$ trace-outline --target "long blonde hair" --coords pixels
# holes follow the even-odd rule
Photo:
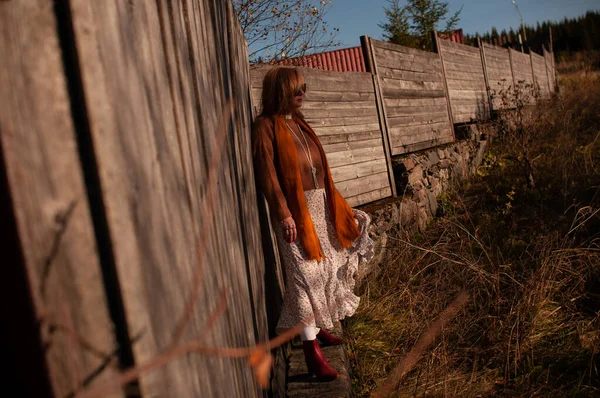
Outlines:
[[[292,108],[291,102],[294,97],[301,88],[304,80],[300,72],[297,68],[277,66],[268,71],[263,80],[261,104],[262,108],[261,115],[267,116],[292,114],[303,119],[302,113],[297,109]]]

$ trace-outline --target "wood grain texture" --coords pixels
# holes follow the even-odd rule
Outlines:
[[[385,187],[387,188],[383,188],[349,197],[346,199],[350,206],[354,207],[358,206],[363,203],[369,203],[378,200],[390,197],[392,194],[389,187]]]
[[[374,160],[336,167],[331,169],[333,178],[339,183],[345,181],[376,174],[387,173],[387,165],[381,162],[377,159]]]
[[[397,190],[395,182],[395,177],[393,172],[391,144],[386,108],[384,104],[384,97],[382,89],[382,83],[378,72],[380,67],[375,56],[375,48],[371,39],[367,36],[361,38],[361,43],[365,57],[369,59],[369,69],[372,74],[372,80],[375,93],[377,110],[378,110],[380,128],[382,135],[382,140],[384,153],[388,170],[388,179],[390,186],[392,196],[397,196]]]
[[[31,343],[43,346],[53,396],[64,397],[80,391],[86,381],[102,382],[115,375],[119,360],[115,354],[117,346],[109,313],[91,214],[101,209],[90,208],[78,151],[77,127],[73,121],[68,85],[61,53],[58,25],[67,21],[56,20],[53,1],[0,2],[0,97],[2,101],[0,112],[0,148],[10,193],[27,280],[41,341]],[[30,300],[25,297],[12,297],[16,305]],[[116,397],[124,395],[118,390],[106,395]],[[18,319],[13,319],[12,323],[11,327],[18,327]],[[22,265],[15,263],[4,266],[18,267]],[[7,342],[14,348],[18,342]],[[89,345],[81,344],[82,337]],[[79,337],[72,336],[69,329]],[[8,280],[8,284],[19,283]]]
[[[147,363],[172,344],[174,333],[186,312],[186,306],[196,272],[201,271],[200,292],[182,337],[183,342],[202,336],[204,344],[217,347],[248,346],[256,343],[259,318],[253,313],[260,302],[252,298],[251,286],[256,289],[257,278],[246,271],[261,258],[256,248],[248,248],[260,241],[243,225],[256,222],[252,214],[256,199],[245,169],[251,168],[248,155],[247,103],[240,86],[246,85],[247,63],[231,65],[245,56],[232,56],[228,34],[232,11],[225,3],[191,0],[171,2],[161,0],[156,2],[128,2],[102,3],[71,1],[85,97],[89,105],[90,127],[113,249],[129,328],[132,334],[141,336],[132,347],[137,363]],[[242,361],[201,354],[192,354],[171,361],[159,370],[143,375],[141,379],[142,394],[149,396],[261,396],[248,365]],[[219,305],[222,291],[227,301],[227,309],[216,321],[210,334],[204,331],[211,314]],[[238,114],[224,126],[221,120],[230,98]],[[214,180],[208,184],[209,166],[214,153],[220,158]],[[216,148],[221,139],[225,143],[221,156]],[[241,201],[250,201],[246,208]]]
[[[453,133],[450,131],[437,131],[433,126],[440,122],[449,122],[450,118],[445,95],[446,86],[443,78],[441,60],[437,54],[373,40],[374,51],[373,52],[383,96],[387,123],[390,134],[390,147],[402,147],[409,151],[408,143],[414,141],[414,136],[422,133],[423,127],[431,133],[438,133],[445,136]],[[417,128],[401,130],[404,135],[396,133],[391,134],[392,130],[399,126],[409,126]]]
[[[540,55],[535,53],[531,53],[532,66],[533,70],[534,79],[537,87],[539,89],[539,93],[541,97],[547,97],[550,95],[550,91],[546,66],[545,58]]]
[[[511,60],[511,65],[514,81],[514,88],[519,92],[514,95],[523,98],[525,95],[529,99],[529,103],[535,103],[534,90],[534,80],[532,70],[530,54],[526,54],[510,49],[509,49]]]
[[[467,122],[478,119],[485,119],[489,118],[489,101],[482,57],[479,49],[474,47],[448,41],[449,40],[438,40],[440,53],[443,60],[449,98],[452,109],[453,123]],[[465,112],[456,107],[455,101],[466,99],[474,100],[472,108]]]
[[[549,52],[544,48],[544,56],[547,73],[548,83],[549,87],[549,91],[552,93],[556,92],[556,75],[554,65],[554,58],[553,53]]]
[[[437,54],[399,45],[383,41],[377,40],[370,38],[371,41],[374,47],[380,49],[389,50],[395,53],[404,53],[404,54],[416,56],[416,58],[427,59],[433,60],[435,62],[439,62],[439,58]]]

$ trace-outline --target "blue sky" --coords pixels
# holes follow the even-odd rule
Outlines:
[[[340,28],[337,38],[341,43],[341,48],[351,47],[360,45],[360,35],[368,35],[376,39],[382,39],[382,31],[377,25],[386,19],[382,8],[389,5],[385,0],[332,0],[333,3],[325,18],[331,27]],[[511,0],[447,0],[451,14],[464,5],[458,26],[466,33],[483,33],[490,30],[493,25],[500,31],[512,26],[516,31],[520,24],[520,18]],[[557,21],[567,17],[574,17],[582,15],[588,10],[600,10],[600,0],[516,0],[526,25],[530,25],[547,20]]]

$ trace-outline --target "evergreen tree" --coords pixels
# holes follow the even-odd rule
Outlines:
[[[545,22],[538,22],[533,26],[526,25],[527,46],[533,51],[541,54],[544,47],[549,48],[549,39],[550,35],[549,30],[552,29],[553,39],[553,50],[561,57],[565,57],[578,52],[585,52],[593,54],[600,54],[600,11],[588,11],[585,15],[575,18],[566,18],[559,22],[543,21]],[[518,33],[522,34],[520,26],[516,31],[511,27],[508,32],[506,43],[502,44],[505,47],[519,48],[518,37]],[[483,41],[490,42],[497,36],[497,28],[491,27],[491,33],[487,32],[481,35]],[[466,35],[466,43],[476,45],[476,35]],[[596,55],[595,58],[600,58],[600,55]],[[504,36],[504,30],[500,37]]]
[[[377,25],[384,30],[383,38],[387,41],[397,44],[407,46],[414,46],[415,42],[415,38],[410,34],[410,25],[407,13],[404,7],[400,7],[399,0],[388,0],[390,4],[389,8],[384,7],[384,11],[388,22]]]
[[[491,40],[492,44],[497,45],[499,45],[499,35],[496,27],[493,26],[491,30]]]
[[[390,4],[389,8],[383,7],[388,21],[379,25],[384,31],[384,38],[389,41],[396,43],[424,49],[428,49],[432,47],[432,41],[431,32],[435,29],[440,29],[439,23],[445,22],[445,27],[440,30],[444,32],[454,29],[459,21],[462,8],[452,15],[448,16],[449,8],[448,3],[438,0],[406,0],[406,5],[401,7],[398,0],[387,0]]]

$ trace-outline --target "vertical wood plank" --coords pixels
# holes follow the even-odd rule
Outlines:
[[[541,95],[539,84],[537,82],[537,77],[535,71],[534,64],[533,53],[531,49],[529,49],[529,56],[532,75],[533,87],[533,94],[537,93],[537,95]],[[535,97],[533,101],[537,101],[538,97]]]
[[[444,82],[445,91],[445,96],[449,115],[453,139],[456,140],[456,137],[454,125],[455,122],[449,96],[448,81],[446,77],[445,64],[440,46],[438,33],[435,29],[432,33],[434,37],[432,43],[435,47],[434,50],[438,55],[440,60],[442,73],[442,78]]]
[[[493,107],[489,77],[487,69],[487,66],[485,54],[485,49],[479,37],[477,37],[477,41],[480,52],[481,59],[484,76],[486,87],[488,98],[488,102],[490,114],[494,111]]]
[[[378,74],[377,73],[377,62],[374,55],[373,44],[369,36],[365,36],[368,47],[369,57],[372,63],[372,76],[379,118],[380,130],[381,132],[388,172],[388,177],[393,196],[397,196],[397,192],[395,184],[395,179],[391,159],[392,155],[388,127],[388,121],[383,96],[381,89],[381,82]]]
[[[241,220],[247,215],[240,205],[245,193],[239,186],[239,170],[250,166],[240,153],[243,143],[236,142],[242,120],[222,118],[233,99],[234,72],[241,65],[233,65],[228,26],[232,21],[225,3],[199,0],[97,3],[74,0],[72,4],[77,48],[80,55],[82,79],[86,101],[94,106],[89,109],[90,131],[98,166],[106,212],[129,329],[140,337],[132,346],[137,364],[148,363],[171,346],[185,316],[190,315],[179,341],[185,343],[201,337],[203,344],[215,347],[241,347],[254,345],[256,338],[248,271],[250,239]],[[158,370],[143,375],[140,382],[142,393],[148,396],[261,396],[247,361],[193,352],[172,360]],[[221,297],[226,300],[225,310],[211,322],[212,313],[223,304]],[[199,294],[189,308],[191,293],[197,286]],[[235,109],[249,106],[241,100]]]
[[[546,72],[546,76],[548,84],[549,95],[551,95],[553,91],[553,86],[551,82],[550,76],[550,72],[548,66],[547,50],[546,50],[545,46],[543,47],[544,63]]]
[[[515,92],[516,88],[516,83],[514,67],[513,60],[512,51],[513,51],[510,47],[509,50],[509,56],[511,72],[513,83],[513,92]]]
[[[3,101],[0,111],[0,138],[1,156],[14,210],[14,215],[32,302],[45,355],[53,396],[67,396],[81,390],[86,383],[105,380],[115,374],[118,361],[115,356],[116,346],[91,215],[99,210],[90,206],[78,152],[77,126],[73,122],[68,86],[70,76],[65,76],[58,25],[67,21],[57,21],[52,1],[0,2],[0,53],[5,55],[0,59],[0,97]],[[110,396],[122,396],[119,390]],[[15,268],[21,264],[5,264]]]

